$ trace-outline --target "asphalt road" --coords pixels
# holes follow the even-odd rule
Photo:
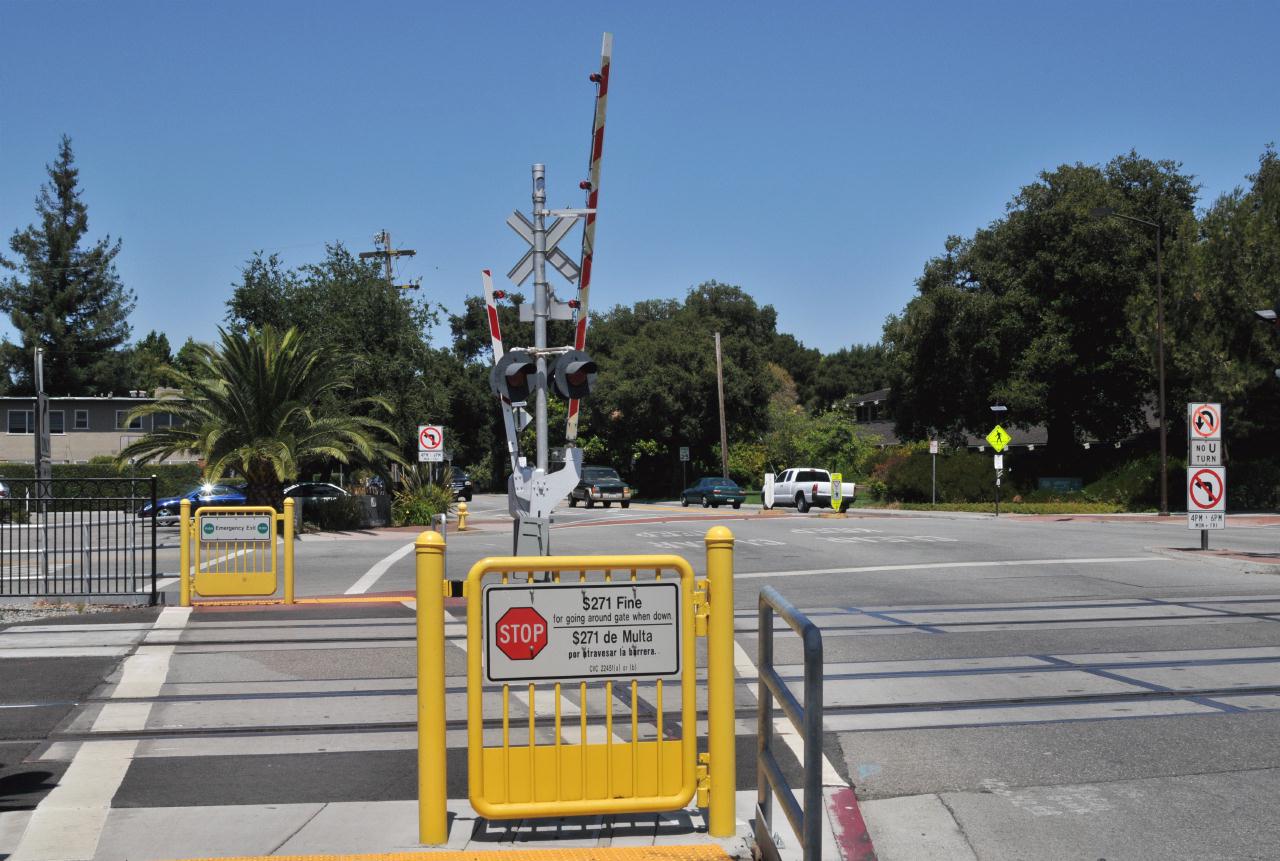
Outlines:
[[[734,533],[740,790],[753,786],[757,593],[768,584],[813,617],[824,634],[825,753],[830,778],[854,784],[881,858],[1272,858],[1280,789],[1280,561],[1280,527],[1241,519],[1212,541],[1234,555],[1202,554],[1182,518],[1075,519],[869,513],[829,515],[632,505],[630,509],[561,509],[552,537],[557,554],[678,553],[703,570],[704,535],[713,524]],[[413,797],[413,632],[411,611],[399,604],[312,606],[269,618],[248,610],[201,611],[186,625],[152,693],[127,692],[129,708],[150,704],[131,733],[138,745],[112,794],[97,857],[149,857],[145,837],[189,808],[201,808],[203,849],[213,849],[217,811],[247,804],[284,837],[271,846],[314,851],[342,846],[303,840],[297,830],[325,804],[401,803]],[[301,538],[296,551],[299,596],[412,593],[414,531]],[[31,765],[57,775],[99,731],[123,732],[135,712],[109,712],[121,688],[108,684],[64,719],[48,744],[25,754]],[[504,498],[476,497],[469,530],[447,535],[447,575],[460,580],[478,559],[511,552]],[[446,652],[451,796],[463,796],[465,640],[453,625]],[[796,638],[778,634],[775,661],[799,692],[800,652]],[[32,629],[23,642],[91,659],[81,646]],[[599,715],[603,701],[571,704]]]

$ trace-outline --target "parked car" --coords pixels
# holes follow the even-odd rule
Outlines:
[[[150,502],[144,504],[138,511],[138,517],[149,517],[155,515],[157,523],[176,523],[179,515],[181,501],[185,499],[190,500],[192,513],[203,507],[243,505],[247,500],[242,486],[228,485],[213,485],[203,484],[179,496],[157,499],[154,511]]]
[[[795,506],[802,514],[812,507],[832,507],[831,476],[827,470],[803,467],[788,469],[776,478],[770,487],[767,480],[762,496],[763,507],[767,510],[775,506]],[[856,484],[848,482],[841,482],[841,498],[839,510],[844,512],[854,500]]]
[[[460,499],[470,502],[473,496],[473,485],[467,473],[461,468],[456,466],[452,468],[451,485],[455,499]]]
[[[600,466],[584,466],[581,481],[570,493],[568,499],[570,507],[575,507],[582,500],[587,508],[591,508],[600,501],[607,509],[616,500],[624,509],[629,507],[631,495],[631,488],[613,468]]]
[[[687,507],[692,502],[701,502],[703,507],[718,507],[723,504],[731,504],[734,509],[738,509],[745,500],[745,492],[731,479],[719,477],[703,477],[681,493],[680,501],[682,506]]]
[[[0,480],[0,499],[8,498],[10,492],[7,484]]]
[[[348,491],[334,484],[321,482],[301,482],[285,488],[284,495],[289,498],[312,499],[318,499],[322,500],[339,498],[351,495]]]

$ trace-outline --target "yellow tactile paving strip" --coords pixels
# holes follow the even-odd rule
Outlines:
[[[216,859],[188,859],[188,861],[724,861],[731,858],[720,847],[704,844],[688,846],[673,846],[498,850],[470,851],[446,850],[427,852],[368,854],[269,856],[250,856]]]

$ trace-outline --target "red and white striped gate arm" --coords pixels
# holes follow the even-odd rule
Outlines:
[[[492,343],[493,361],[495,365],[504,356],[504,349],[496,303],[496,298],[490,269],[484,269],[482,273],[482,278],[487,320]],[[508,452],[511,462],[513,474],[519,474],[518,449],[518,439],[512,405],[505,399],[501,399],[501,404],[507,441]]]
[[[493,360],[495,364],[503,357],[504,351],[492,279],[491,271],[486,269],[482,271],[483,288],[488,325],[492,343]]]
[[[589,178],[586,183],[587,197],[586,209],[593,210],[598,209],[601,167],[612,49],[612,34],[607,32],[603,36],[600,72],[590,77],[597,84],[590,156]],[[580,269],[577,317],[574,336],[574,349],[585,350],[586,331],[588,326],[589,294],[591,280],[597,212],[593,211],[586,215],[583,234]],[[576,399],[569,401],[566,434],[567,443],[576,440],[578,429],[580,402]]]

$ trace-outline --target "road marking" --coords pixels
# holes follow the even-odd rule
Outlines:
[[[779,736],[796,757],[797,762],[804,763],[804,743],[798,731],[792,724],[790,720],[784,716],[774,718],[774,734]],[[758,670],[741,645],[734,639],[734,659],[735,669],[739,677],[749,682],[745,685],[758,700],[758,684],[750,685],[749,680],[758,678]],[[833,787],[844,787],[848,785],[840,776],[824,752],[822,758],[822,781],[824,786]],[[821,746],[822,738],[815,741]]]
[[[349,595],[363,594],[368,591],[386,572],[392,565],[414,550],[415,543],[411,542],[396,550],[376,563],[349,588],[343,593]]]
[[[869,566],[840,568],[740,573],[734,573],[735,581],[741,580],[783,577],[866,573],[919,570],[997,567],[1043,566],[1048,565],[1141,563],[1170,561],[1163,556],[1139,556],[1135,557],[1107,557],[986,561],[947,562]]]
[[[105,740],[80,746],[58,785],[42,801],[34,812],[10,861],[87,861],[94,857],[113,799],[137,751],[138,740]],[[178,632],[187,624],[192,608],[165,607],[161,612],[144,642],[123,664],[120,682],[111,696],[152,698],[158,695],[167,676],[174,645],[148,645],[154,632]],[[138,731],[145,728],[151,709],[151,702],[105,703],[94,724],[93,731]]]

